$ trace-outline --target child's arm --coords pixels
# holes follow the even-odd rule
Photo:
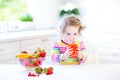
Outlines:
[[[51,60],[56,63],[58,63],[62,60],[60,60],[61,56],[59,43],[57,42],[55,42],[52,48],[51,53]]]
[[[80,63],[82,63],[86,62],[87,58],[86,48],[83,42],[80,43],[79,51],[79,55]]]
[[[60,53],[59,48],[55,47],[53,47],[51,51],[51,59],[52,61],[57,63],[60,62],[59,57],[60,57]]]

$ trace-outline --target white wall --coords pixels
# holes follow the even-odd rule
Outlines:
[[[91,27],[114,27],[112,26],[117,27],[119,27],[120,25],[120,14],[119,16],[120,12],[120,0],[81,0],[80,6],[81,5],[82,5],[84,9],[83,12],[84,12],[83,15],[86,21],[87,25],[89,25]]]
[[[57,24],[59,20],[59,16],[58,11],[60,7],[61,2],[59,1],[61,0],[28,0],[29,12],[33,14],[35,19],[34,18],[35,22],[35,26],[37,27],[44,28],[55,27]]]

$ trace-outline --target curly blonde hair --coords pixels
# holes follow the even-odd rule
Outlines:
[[[79,27],[78,33],[79,32],[80,34],[81,30],[82,30],[86,27],[84,26],[83,25],[79,18],[75,16],[71,15],[73,16],[68,16],[63,18],[61,21],[61,24],[60,22],[59,26],[61,33],[64,33],[66,29],[67,26],[72,26]]]

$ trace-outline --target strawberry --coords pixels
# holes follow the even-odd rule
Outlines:
[[[36,76],[38,76],[43,73],[47,74],[45,75],[49,75],[53,74],[53,67],[47,67],[49,68],[44,67],[46,68],[38,67],[36,68],[35,69],[35,73],[37,73]]]
[[[53,73],[53,67],[49,67],[48,69],[47,67],[46,75],[54,74]]]
[[[30,71],[28,74],[29,78],[31,75]]]
[[[39,66],[40,63],[38,59],[36,59],[34,63],[35,66]]]
[[[41,74],[43,70],[43,68],[41,67],[37,67],[36,69],[35,67],[35,72],[39,74]]]
[[[20,52],[23,53],[27,54],[29,52],[25,51]]]
[[[46,52],[40,52],[39,55],[40,53],[40,57],[45,57],[46,56]]]
[[[36,77],[36,74],[32,73],[32,76],[35,77]]]
[[[42,73],[43,69],[42,67],[41,67],[39,67]]]
[[[35,50],[34,53],[35,54],[40,52],[44,52],[46,50],[39,48]]]
[[[30,73],[29,71],[28,76],[28,77],[32,77],[31,76],[35,77],[37,76],[33,73]]]

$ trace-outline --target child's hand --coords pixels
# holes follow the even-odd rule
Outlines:
[[[63,60],[67,58],[73,53],[73,49],[71,47],[67,47],[67,48],[63,56]]]
[[[83,57],[83,56],[80,51],[80,48],[78,46],[77,51],[79,60],[80,59],[84,58]]]
[[[77,48],[77,52],[79,55],[80,52],[80,48],[78,46]]]

